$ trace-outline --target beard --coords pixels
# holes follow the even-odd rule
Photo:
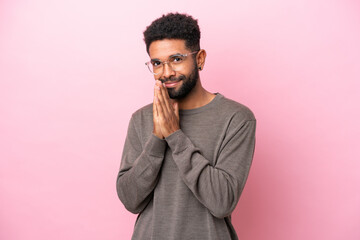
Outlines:
[[[178,81],[182,80],[183,82],[179,89],[175,91],[175,88],[167,88],[170,99],[182,99],[186,97],[192,90],[196,85],[199,78],[199,73],[195,65],[194,69],[193,70],[187,78],[185,75],[181,75],[177,78],[173,77],[161,79],[159,79],[162,83],[169,81]]]

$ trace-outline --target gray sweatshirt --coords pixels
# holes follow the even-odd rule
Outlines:
[[[248,175],[254,153],[256,120],[253,114],[247,107],[229,99],[218,93],[212,101],[203,107],[187,110],[180,110],[180,129],[163,140],[152,134],[153,128],[152,103],[134,112],[130,121],[117,180],[117,193],[124,206],[131,212],[138,215],[135,225],[132,239],[141,240],[171,240],[176,239],[217,240],[238,239],[237,235],[231,222],[231,215],[239,199]]]

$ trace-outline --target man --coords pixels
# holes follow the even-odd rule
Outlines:
[[[153,22],[144,33],[146,48],[151,60],[147,64],[155,79],[153,103],[141,108],[133,114],[130,121],[117,180],[117,192],[120,199],[129,211],[138,215],[132,239],[148,240],[193,239],[219,240],[238,239],[231,221],[231,213],[235,208],[247,178],[253,156],[255,141],[255,127],[256,121],[251,111],[246,107],[219,94],[210,93],[202,87],[198,72],[204,69],[206,51],[200,48],[200,32],[197,22],[191,16],[176,13],[165,15]]]

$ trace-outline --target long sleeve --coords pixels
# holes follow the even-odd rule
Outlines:
[[[134,113],[130,122],[124,148],[117,180],[117,191],[120,199],[128,210],[134,213],[139,213],[134,228],[132,239],[154,239],[158,240],[183,239],[234,240],[238,238],[231,221],[231,214],[237,204],[246,181],[254,153],[256,118],[250,109],[244,105],[226,98],[218,92],[214,99],[209,103],[201,107],[192,109],[183,109],[179,111],[179,121],[181,129],[173,133],[164,139],[160,139],[153,135],[153,107],[150,103]]]
[[[228,217],[235,208],[245,184],[252,161],[255,143],[255,136],[256,120],[238,121],[234,118],[236,120],[229,124],[228,129],[221,148],[218,153],[215,165],[211,165],[209,160],[204,157],[201,153],[201,149],[197,148],[185,134],[181,129],[173,133],[165,139],[172,151],[173,158],[179,170],[180,175],[184,182],[199,201],[210,211],[212,215],[218,218]]]
[[[137,132],[136,129],[134,117],[131,118],[129,125],[127,135],[124,146],[121,162],[120,169],[117,176],[116,186],[119,199],[120,199],[126,208],[128,210],[133,213],[138,213],[143,210],[151,199],[153,195],[152,193],[158,181],[158,176],[164,157],[166,146],[166,142],[152,134],[150,136],[144,145],[141,144],[140,137]]]

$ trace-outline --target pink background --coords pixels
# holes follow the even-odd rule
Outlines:
[[[238,206],[233,215],[233,221],[241,240],[301,240],[305,239],[350,240],[360,239],[360,145],[359,107],[360,97],[360,2],[353,0],[326,0],[221,1],[221,4],[209,1],[114,1],[65,0],[61,1],[37,0],[1,0],[0,5],[0,240],[130,239],[136,216],[126,211],[116,195],[115,181],[129,118],[136,109],[152,101],[153,79],[143,63],[148,60],[142,34],[146,26],[162,14],[172,11],[186,12],[198,18],[202,33],[202,48],[207,49],[208,57],[201,77],[204,87],[213,92],[219,92],[248,106],[253,110],[258,120],[256,153],[250,175]]]

